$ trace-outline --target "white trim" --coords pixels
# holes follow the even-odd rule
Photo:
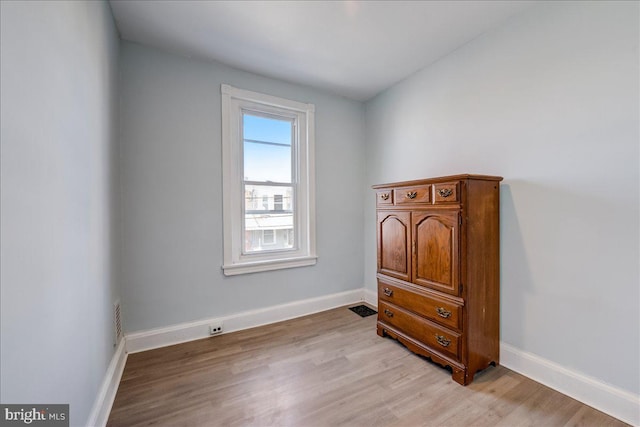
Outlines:
[[[288,258],[286,259],[250,263],[236,264],[224,266],[224,274],[227,276],[250,273],[275,270],[286,268],[291,268],[315,265],[317,261],[316,255],[311,257]]]
[[[279,305],[216,318],[212,318],[155,329],[127,334],[120,342],[113,356],[87,422],[86,426],[105,426],[123,373],[128,354],[209,337],[209,324],[222,321],[224,325],[224,333],[232,332],[278,322],[364,301],[377,308],[377,293],[369,289],[362,288],[353,290]],[[640,396],[634,394],[578,372],[569,369],[541,357],[501,342],[501,364],[510,369],[634,426],[640,425]]]
[[[314,105],[240,89],[225,84],[221,86],[223,195],[223,246],[224,250],[222,270],[225,275],[232,275],[294,267],[315,264],[316,253],[315,206],[315,194]],[[238,141],[242,140],[242,114],[245,109],[253,111],[290,117],[294,122],[295,136],[292,140],[292,155],[293,161],[291,186],[295,195],[294,201],[296,246],[292,250],[282,251],[260,251],[248,254],[243,252],[243,190],[244,186],[242,148]],[[301,259],[307,259],[301,264]]]
[[[89,427],[101,427],[106,426],[111,409],[114,401],[127,359],[126,346],[126,339],[121,339],[112,358],[89,416],[86,425]]]
[[[143,331],[126,334],[127,350],[129,354],[204,338],[209,337],[209,324],[217,322],[223,322],[223,333],[228,333],[291,319],[363,301],[363,288],[359,289],[308,299],[255,310],[248,311],[221,317],[205,319],[193,322],[184,323],[162,328]]]
[[[500,364],[533,380],[541,383],[555,390],[634,426],[640,425],[640,396],[634,394],[578,372],[566,368],[556,363],[501,342],[500,347]],[[364,301],[373,306],[377,307],[377,292],[364,287]]]
[[[257,92],[236,88],[227,84],[221,84],[221,93],[224,95],[228,95],[234,98],[239,98],[253,102],[269,105],[274,107],[294,110],[302,112],[311,111],[315,111],[315,105],[310,103],[304,103]]]
[[[603,412],[632,425],[640,425],[640,396],[621,389],[579,372],[571,370],[534,354],[516,348],[501,341],[500,363],[504,366]]]
[[[366,288],[364,290],[364,301],[369,304],[377,308],[378,304],[377,296],[377,292]]]

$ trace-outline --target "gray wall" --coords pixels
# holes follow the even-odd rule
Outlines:
[[[1,282],[0,395],[3,403],[69,403],[71,407],[71,424],[84,426],[113,353],[112,304],[119,294],[114,285],[114,245],[112,236],[116,182],[112,167],[115,156],[118,38],[107,3],[99,2],[2,2],[0,6],[1,26],[1,146],[1,231],[0,244]]]
[[[125,184],[122,191],[123,238],[122,279],[125,329],[130,332],[245,311],[363,287],[363,246],[364,112],[362,104],[306,88],[240,71],[217,63],[200,62],[127,42],[121,44],[121,178]],[[220,83],[316,105],[316,143],[317,241],[318,262],[316,266],[229,277],[223,276],[221,269],[222,259],[221,108]]]
[[[543,3],[462,48],[376,97],[366,105],[367,167],[365,189],[372,184],[465,172],[504,175],[501,193],[502,341],[635,393],[639,393],[639,233],[639,167],[638,2]],[[365,206],[365,279],[367,288],[374,289],[376,255],[373,191],[369,191]]]
[[[132,332],[360,288],[375,289],[375,234],[372,184],[462,172],[499,174],[505,177],[502,193],[502,341],[633,392],[639,393],[638,266],[639,251],[638,3],[543,3],[390,89],[365,105],[318,91],[247,73],[216,63],[199,62],[126,42],[121,45],[120,157],[115,153],[118,41],[107,4],[100,2],[0,2],[1,11],[0,298],[0,393],[3,403],[21,402],[71,403],[72,426],[85,423],[113,352],[112,303],[119,295],[114,272],[120,267],[125,328]],[[318,260],[317,266],[231,277],[222,276],[220,83],[316,104],[316,135]],[[122,266],[115,265],[115,249],[121,247]],[[123,220],[115,233],[116,210]]]

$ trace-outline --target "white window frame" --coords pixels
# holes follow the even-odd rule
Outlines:
[[[221,88],[222,100],[222,141],[224,252],[223,271],[226,276],[297,267],[316,265],[315,198],[314,124],[315,105],[299,102],[237,88],[223,84]],[[293,186],[294,190],[294,249],[289,249],[245,254],[242,249],[244,240],[242,222],[244,195],[242,190],[243,174],[242,114],[244,110],[254,111],[281,116],[294,117],[297,124],[295,128],[296,138],[296,148],[292,147],[295,169]]]

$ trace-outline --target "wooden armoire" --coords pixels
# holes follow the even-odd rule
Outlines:
[[[378,335],[392,337],[414,352],[452,369],[452,379],[463,385],[469,384],[477,371],[499,363],[499,187],[501,177],[466,174],[372,186],[376,190],[377,210],[377,227]]]

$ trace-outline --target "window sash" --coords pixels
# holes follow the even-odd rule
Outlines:
[[[267,113],[253,109],[241,108],[241,129],[240,144],[243,169],[240,175],[243,177],[242,194],[244,194],[242,209],[242,235],[247,237],[247,224],[248,216],[259,215],[259,212],[249,213],[246,204],[247,187],[281,187],[285,189],[290,189],[292,201],[290,207],[292,218],[292,223],[294,242],[291,248],[265,248],[261,243],[254,249],[249,247],[246,240],[242,246],[242,257],[255,257],[259,254],[269,252],[276,252],[297,251],[299,244],[295,237],[300,235],[299,223],[296,219],[297,208],[295,202],[298,189],[298,170],[297,166],[298,138],[296,134],[298,115]],[[284,122],[288,122],[290,126],[289,144],[285,144],[263,140],[249,140],[257,143],[275,146],[285,146],[290,148],[290,177],[289,182],[281,182],[248,180],[244,178],[247,174],[244,168],[246,161],[244,149],[247,141],[244,134],[245,126],[244,120],[246,115]],[[280,210],[276,204],[277,194],[273,194],[273,204],[268,204],[274,208],[266,210],[272,212],[274,218],[284,207],[284,197],[280,194]],[[269,212],[263,214],[268,217]]]
[[[296,176],[297,171],[296,166],[297,162],[296,157],[298,141],[296,129],[297,129],[297,123],[298,115],[284,114],[275,114],[271,112],[260,111],[256,109],[241,108],[241,139],[243,163],[242,162],[243,169],[242,176],[245,181],[260,182],[275,182],[285,184],[295,183],[297,181]],[[271,181],[246,180],[247,173],[243,170],[246,163],[246,156],[244,152],[244,148],[247,142],[275,147],[290,147],[290,175],[288,181]],[[244,119],[246,115],[284,122],[289,122],[291,131],[289,139],[290,144],[286,144],[270,141],[251,139],[245,138],[244,131]]]

